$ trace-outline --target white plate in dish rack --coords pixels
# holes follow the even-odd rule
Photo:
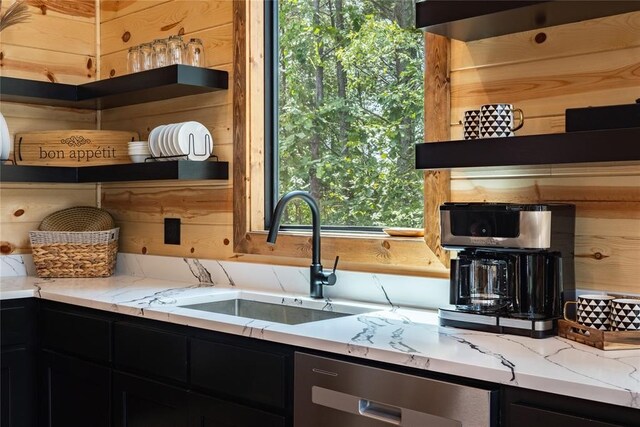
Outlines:
[[[160,157],[161,153],[159,147],[159,135],[166,125],[161,125],[156,127],[150,132],[149,136],[149,140],[148,142],[150,151],[153,157]]]
[[[3,115],[0,112],[0,159],[8,159],[11,149],[11,143],[9,130],[6,122]]]
[[[164,136],[164,140],[162,142],[162,147],[164,151],[165,156],[174,156],[181,155],[173,148],[175,139],[176,141],[178,130],[183,123],[175,123],[169,126],[169,128]]]
[[[175,149],[182,155],[187,155],[188,159],[194,161],[203,161],[208,159],[212,152],[212,145],[213,143],[211,135],[207,128],[199,122],[191,121],[182,124],[177,134],[177,139],[174,143]]]
[[[171,156],[172,154],[168,147],[170,133],[175,124],[167,124],[161,132],[158,139],[159,141],[159,148],[162,156]],[[173,160],[171,159],[162,159],[165,160]]]

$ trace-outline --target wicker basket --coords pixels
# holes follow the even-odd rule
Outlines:
[[[113,274],[116,262],[119,228],[114,228],[109,230],[85,232],[71,232],[33,231],[29,232],[37,277],[107,277]]]
[[[80,206],[63,209],[55,212],[45,217],[40,224],[39,230],[44,231],[68,231],[77,232],[100,231],[109,230],[115,228],[115,224],[110,214],[105,210],[99,208],[88,206]]]

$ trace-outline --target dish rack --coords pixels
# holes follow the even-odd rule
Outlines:
[[[204,149],[205,149],[203,153],[196,153],[195,137],[193,133],[189,133],[188,137],[189,139],[188,146],[189,148],[188,153],[179,155],[155,156],[150,156],[145,158],[145,163],[148,161],[156,161],[160,159],[165,159],[169,160],[173,159],[177,160],[184,159],[189,159],[191,155],[202,157],[206,156],[207,159],[213,157],[218,161],[218,157],[212,154],[212,143],[211,139],[209,135],[205,135],[204,142]]]
[[[640,349],[640,331],[603,331],[585,326],[573,321],[562,319],[558,319],[558,335],[565,338],[603,350]]]

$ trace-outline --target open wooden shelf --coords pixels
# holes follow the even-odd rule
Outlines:
[[[553,134],[451,141],[416,144],[416,169],[432,169],[489,166],[580,163],[640,160],[640,128],[633,128],[572,132]]]
[[[8,77],[0,77],[0,97],[3,101],[88,109],[105,109],[173,98],[228,89],[228,73],[224,71],[181,65],[171,65],[160,68],[79,85],[72,85],[37,81]]]
[[[570,23],[640,10],[640,1],[476,1],[457,1],[428,0],[416,3],[416,27],[432,33],[463,41],[469,41]]]
[[[155,162],[79,167],[28,166],[0,164],[0,181],[5,182],[44,182],[67,183],[114,182],[156,180],[227,180],[229,175],[228,162],[210,161],[167,161],[163,162]]]

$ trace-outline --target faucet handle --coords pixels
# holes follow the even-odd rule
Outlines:
[[[335,262],[334,261],[333,271],[330,273],[324,273],[325,275],[325,285],[332,286],[336,283],[337,279],[336,274],[335,274],[339,259],[339,256],[337,256]]]

